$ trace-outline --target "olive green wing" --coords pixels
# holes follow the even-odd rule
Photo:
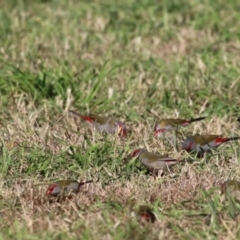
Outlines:
[[[208,144],[213,141],[218,137],[220,136],[217,135],[195,135],[193,136],[195,143],[196,143],[200,145],[204,145]]]
[[[101,124],[102,125],[107,124],[107,123],[111,125],[112,125],[116,122],[111,118],[105,117],[106,116],[101,116],[94,114],[92,114],[88,115],[97,123]]]
[[[161,119],[157,124],[161,125],[163,127],[171,125],[178,125],[182,124],[185,120],[181,119]]]

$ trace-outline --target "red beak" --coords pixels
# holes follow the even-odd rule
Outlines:
[[[56,184],[54,184],[48,187],[50,188],[47,189],[47,193],[45,194],[50,195],[52,194],[52,192],[56,186]]]
[[[154,136],[157,136],[159,132],[160,133],[166,132],[165,131],[165,129],[159,129],[154,131]]]
[[[120,130],[119,128],[119,136],[122,137],[126,137],[127,136],[127,132],[125,128],[126,127],[120,126],[119,125]]]

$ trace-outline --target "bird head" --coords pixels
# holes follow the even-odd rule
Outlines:
[[[165,128],[158,128],[160,129],[155,129],[154,132],[154,136],[158,137],[162,137],[164,133],[166,130]]]
[[[55,196],[59,194],[60,193],[60,189],[58,185],[54,183],[55,184],[50,185],[47,190],[47,195]]]
[[[151,222],[153,223],[156,219],[156,218],[150,207],[143,205],[139,206],[139,207],[136,213],[140,221],[145,222]]]
[[[125,160],[126,161],[127,159],[127,161],[135,157],[137,157],[143,152],[147,150],[140,148],[133,151],[133,152],[128,155],[127,156]]]
[[[192,147],[194,143],[194,139],[191,137],[189,137],[185,139],[182,146],[182,149],[188,152],[190,152],[192,149]]]
[[[117,121],[118,133],[119,136],[122,137],[126,137],[127,135],[127,130],[125,125],[121,122]]]
[[[162,137],[164,133],[166,130],[164,127],[165,126],[162,126],[161,122],[162,121],[158,122],[155,124],[153,132],[154,132],[154,136],[157,137]]]
[[[135,150],[130,154],[131,156],[132,157],[137,157],[143,152],[147,150],[140,148]]]

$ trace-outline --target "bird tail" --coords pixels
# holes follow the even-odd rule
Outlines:
[[[81,182],[80,181],[80,186],[84,185],[88,183],[93,183],[95,181],[91,180],[87,180],[89,181]]]
[[[73,114],[78,116],[82,117],[84,116],[80,114],[75,111],[71,110],[68,111]]]
[[[200,121],[206,118],[207,117],[201,117],[197,118],[193,118],[189,120],[189,123],[193,122]]]
[[[169,164],[173,164],[176,163],[176,165],[179,161],[175,159],[168,159],[164,161]]]
[[[239,140],[240,138],[240,137],[229,137],[231,138],[226,138],[226,141],[230,141]]]
[[[192,163],[195,161],[193,159],[189,158],[187,159],[182,159],[178,160],[178,163]]]

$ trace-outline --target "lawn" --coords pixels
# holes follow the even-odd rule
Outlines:
[[[138,160],[125,161],[126,156],[137,148],[142,147],[151,151],[181,159],[189,157],[188,153],[180,150],[183,138],[189,134],[222,134],[226,136],[240,136],[239,110],[240,102],[240,5],[237,1],[183,0],[162,1],[150,0],[80,0],[1,0],[0,5],[0,141],[1,148],[0,167],[0,239],[28,240],[33,239],[105,239],[149,239],[240,239],[240,205],[236,202],[231,204],[220,193],[218,184],[228,179],[240,179],[239,141],[227,143],[201,159],[193,157],[193,162],[176,166],[163,176],[154,177],[148,173]],[[103,135],[90,131],[83,121],[68,112],[73,109],[82,114],[95,113],[116,118],[126,123],[129,136],[124,141],[116,135]],[[167,139],[154,137],[153,128],[157,118],[189,118],[207,116],[205,120],[180,129],[174,145]],[[63,179],[75,179],[81,181],[94,180],[83,186],[78,194],[59,203],[46,195],[47,185],[36,185],[40,183],[48,183]],[[147,205],[152,208],[157,220],[153,223],[140,223],[133,213],[141,205]]]

